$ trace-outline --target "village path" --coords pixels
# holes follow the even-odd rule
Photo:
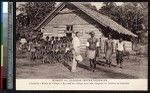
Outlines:
[[[57,79],[73,79],[77,78],[88,79],[140,79],[138,78],[143,79],[147,78],[148,64],[148,58],[144,56],[142,57],[136,57],[139,59],[135,60],[135,57],[130,57],[130,59],[125,59],[123,69],[116,67],[115,55],[114,57],[113,55],[112,67],[110,68],[102,62],[99,62],[99,63],[95,72],[90,71],[89,68],[89,62],[86,58],[82,63],[79,63],[77,68],[77,72],[70,72],[71,64],[71,62],[66,63],[62,64],[61,63],[51,64],[48,63],[42,64],[42,62],[38,61],[31,62],[29,58],[17,58],[16,61],[16,78],[19,79]],[[104,61],[103,59],[102,61]]]

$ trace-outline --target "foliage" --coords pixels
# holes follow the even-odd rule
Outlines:
[[[137,34],[140,40],[144,40],[143,37],[146,38],[144,37],[148,38],[145,36],[145,32],[149,30],[147,30],[148,26],[148,4],[144,2],[133,2],[135,3],[130,2],[126,2],[122,5],[121,6],[117,6],[115,2],[105,2],[103,3],[103,7],[100,8],[102,9],[97,10],[95,6],[91,5],[91,3],[85,3],[84,1],[83,5],[90,8],[91,9],[99,12],[105,15],[106,15],[119,24],[120,24],[124,27],[128,29],[134,33]],[[17,33],[23,34],[27,35],[27,32],[29,32],[43,20],[55,7],[55,2],[28,2],[28,3],[21,5],[17,9],[21,11],[23,11],[23,13],[19,14],[16,19],[17,20],[16,27]],[[140,8],[138,5],[139,3],[141,6]]]
[[[143,36],[142,37],[142,33],[145,33],[146,29],[147,27],[148,29],[148,7],[146,7],[146,4],[138,3],[134,2],[134,3],[129,2],[127,3],[122,4],[124,5],[118,6],[114,3],[116,2],[104,2],[103,4],[105,5],[98,11],[101,13],[108,16],[113,20],[120,24],[124,27],[136,34],[137,34],[140,40],[141,40]],[[143,6],[141,7],[137,6],[139,5]]]
[[[32,31],[32,29],[36,26],[55,8],[55,2],[29,2],[27,3],[26,3],[22,5],[18,8],[17,9],[21,11],[23,11],[23,13],[22,13],[18,15],[17,14],[16,21],[16,26],[17,24],[16,28],[18,34],[19,32],[22,36],[22,34],[26,35],[28,32]]]

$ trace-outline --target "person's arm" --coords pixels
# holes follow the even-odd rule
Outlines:
[[[112,41],[111,45],[112,43],[112,54],[114,51],[114,42]]]
[[[77,42],[78,46],[77,44],[78,52],[77,50],[79,56],[80,52],[80,48],[81,44],[80,46],[80,41],[78,37],[78,44]]]
[[[126,51],[125,44],[124,42],[123,45],[124,53]]]
[[[97,39],[96,48],[96,53],[97,51],[96,56],[97,57],[99,57],[99,41]]]
[[[118,45],[118,43],[116,43],[115,47],[115,51],[117,51]]]
[[[99,41],[97,40],[96,46],[98,49],[99,45]]]
[[[101,52],[102,42],[101,43],[102,40],[100,38],[99,45],[99,52]]]
[[[73,49],[73,43],[70,43],[70,49]]]
[[[89,48],[89,42],[87,40],[86,45],[85,56],[86,58],[87,56],[87,52]]]
[[[76,43],[75,38],[73,38],[72,43],[72,52],[74,56],[76,56],[75,45]]]
[[[71,43],[72,44],[72,48],[74,48],[74,43],[75,45],[74,38]]]
[[[106,41],[104,41],[104,53],[106,53]]]

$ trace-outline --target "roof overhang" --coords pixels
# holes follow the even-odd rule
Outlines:
[[[129,35],[133,37],[138,37],[138,36],[134,34],[130,31],[120,25],[108,17],[99,13],[96,13],[96,11],[93,11],[89,9],[91,12],[93,13],[89,13],[85,10],[88,10],[88,9],[86,9],[86,7],[82,5],[78,2],[63,2],[59,4],[50,14],[46,17],[45,18],[38,26],[33,29],[36,30],[37,30],[41,28],[48,23],[49,20],[50,22],[50,19],[54,18],[57,13],[63,8],[64,8],[66,4],[71,4],[78,8],[79,9],[94,20],[96,21],[105,27],[109,27],[114,31],[119,32],[117,33],[122,34]],[[98,17],[94,15],[94,13],[98,15]],[[110,21],[110,23],[108,22],[104,22],[106,21]]]

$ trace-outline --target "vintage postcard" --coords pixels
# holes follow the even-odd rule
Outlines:
[[[16,70],[16,89],[19,90],[147,90],[148,80],[148,12],[148,2],[16,2]]]

